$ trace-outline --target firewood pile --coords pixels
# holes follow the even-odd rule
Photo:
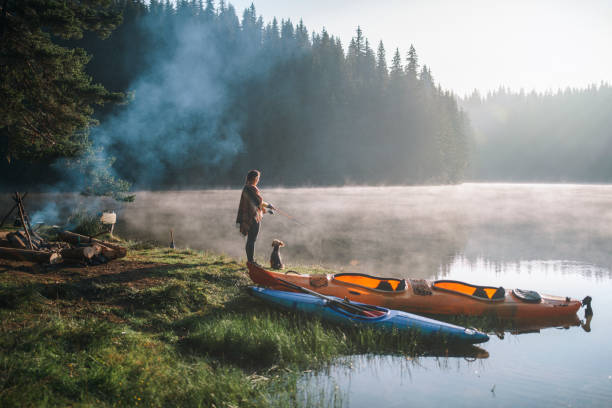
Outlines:
[[[0,232],[0,258],[30,261],[43,264],[72,263],[87,265],[99,265],[115,259],[125,257],[127,253],[127,249],[117,244],[99,240],[92,237],[78,234],[68,231],[58,231],[58,242],[49,242],[38,234],[31,226],[22,201],[25,196],[21,196],[16,192],[13,198],[16,203],[0,224],[0,228],[13,211],[17,209],[22,230],[7,232]]]

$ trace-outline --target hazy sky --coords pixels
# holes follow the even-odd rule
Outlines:
[[[462,95],[476,88],[485,91],[504,85],[513,89],[540,90],[585,86],[603,81],[612,82],[612,0],[330,0],[255,0],[257,12],[267,23],[272,17],[289,18],[295,22],[302,18],[310,31],[320,32],[324,26],[331,34],[341,37],[345,49],[358,24],[374,46],[382,39],[389,58],[398,46],[404,59],[410,44],[414,44],[421,61],[431,67],[434,79],[444,87]],[[239,15],[253,0],[232,0]]]

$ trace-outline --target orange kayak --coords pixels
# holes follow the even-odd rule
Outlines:
[[[323,275],[302,275],[291,271],[283,273],[270,271],[254,263],[247,263],[250,278],[257,284],[279,290],[288,290],[279,279],[287,281],[322,294],[344,298],[354,301],[418,314],[457,315],[489,315],[505,319],[522,319],[526,321],[574,315],[582,304],[579,300],[556,296],[542,295],[536,292],[517,289],[506,290],[502,287],[479,286],[457,281],[443,280],[434,281],[377,277],[358,273],[343,273]]]

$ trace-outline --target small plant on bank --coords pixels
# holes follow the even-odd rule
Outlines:
[[[104,227],[100,221],[100,217],[96,214],[83,209],[79,209],[70,215],[67,221],[70,230],[76,233],[88,236],[95,236],[104,233]]]

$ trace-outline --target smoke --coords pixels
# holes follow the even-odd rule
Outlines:
[[[280,252],[286,264],[320,265],[331,269],[400,277],[425,278],[446,275],[451,267],[483,263],[488,271],[496,271],[513,264],[519,269],[523,262],[538,262],[543,265],[555,260],[570,265],[577,263],[594,265],[580,273],[598,275],[612,269],[610,246],[612,234],[611,186],[565,185],[469,184],[455,186],[310,188],[288,189],[268,189],[263,178],[261,187],[264,198],[298,221],[277,214],[264,216],[256,247],[256,259],[263,264],[268,264],[273,239],[278,238],[287,244]],[[121,237],[156,241],[164,246],[170,243],[169,231],[173,228],[176,246],[224,253],[238,260],[245,258],[245,240],[234,226],[240,189],[138,192],[135,203],[127,203],[119,212],[115,233]],[[112,202],[68,194],[29,195],[25,200],[26,208],[34,219],[36,210],[58,215],[60,221],[65,221],[71,210],[80,206],[94,205],[101,210],[114,208]],[[11,208],[8,196],[0,197],[0,208]],[[470,281],[471,268],[460,267],[468,272],[461,278]],[[57,202],[57,206],[44,207],[49,202]],[[45,223],[53,223],[52,219],[44,216]],[[480,279],[492,279],[489,275]]]
[[[31,216],[31,223],[34,224],[38,223],[53,224],[57,224],[60,220],[60,212],[57,203],[53,201],[47,203],[44,207],[39,210],[34,212]]]
[[[94,130],[92,135],[97,145],[103,146],[108,153],[118,159],[114,166],[119,174],[124,175],[138,187],[155,188],[164,182],[175,187],[196,184],[207,173],[221,172],[230,166],[235,156],[244,149],[240,132],[244,123],[239,112],[230,112],[230,106],[234,106],[235,89],[240,81],[247,80],[250,75],[259,74],[266,67],[249,65],[253,57],[252,53],[229,52],[227,40],[222,40],[213,25],[204,24],[196,20],[183,20],[172,29],[159,27],[161,23],[152,16],[142,18],[143,30],[158,47],[150,47],[146,56],[148,69],[132,86],[132,99],[127,106]],[[170,33],[170,38],[160,38],[161,33]]]
[[[124,179],[133,184],[134,188],[182,188],[195,185],[202,186],[234,164],[236,156],[244,150],[241,134],[245,120],[244,115],[235,109],[240,104],[239,97],[243,92],[242,87],[253,78],[263,79],[280,57],[274,60],[261,58],[261,49],[235,35],[239,32],[238,21],[231,6],[214,23],[192,16],[160,17],[150,13],[140,18],[138,31],[143,49],[134,49],[146,63],[146,69],[130,84],[129,103],[114,108],[113,112],[102,118],[100,125],[91,129],[91,137],[94,147],[91,153],[75,159],[57,161],[51,168],[58,176],[48,184],[36,186],[37,190],[48,192],[75,192],[87,190],[92,194],[111,194],[117,179]],[[61,195],[74,210],[81,209],[98,212],[104,209],[121,210],[121,205],[108,200],[83,197],[72,199]],[[36,217],[48,223],[64,223],[66,216],[64,203],[57,202],[36,205]],[[53,200],[60,195],[48,195]]]
[[[93,212],[97,213],[106,210],[122,211],[122,204],[109,197],[102,197],[86,196],[76,193],[55,193],[29,193],[23,200],[26,213],[29,217],[32,224],[41,223],[48,225],[57,225],[69,228],[73,226],[68,224],[70,216],[79,212]],[[13,206],[14,202],[9,194],[0,195],[0,208],[7,212]],[[7,219],[6,225],[12,225],[18,214],[15,209],[12,217]],[[3,218],[6,213],[1,213],[0,218]]]

